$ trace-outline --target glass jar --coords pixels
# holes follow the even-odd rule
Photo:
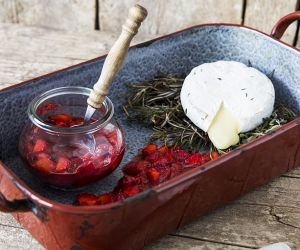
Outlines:
[[[87,105],[86,100],[90,93],[90,89],[82,87],[63,87],[48,91],[33,99],[29,106],[27,111],[30,121],[23,130],[19,142],[19,151],[22,158],[31,172],[44,182],[53,186],[61,188],[77,188],[98,180],[109,174],[116,169],[123,157],[125,146],[124,134],[118,124],[113,118],[114,108],[110,99],[106,97],[102,107],[96,111],[88,125],[83,125],[83,119]]]

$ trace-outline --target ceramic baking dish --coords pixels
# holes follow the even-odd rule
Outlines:
[[[31,80],[1,91],[0,98],[0,208],[2,212],[12,212],[16,219],[47,249],[138,249],[152,241],[229,202],[299,165],[300,161],[300,122],[299,118],[283,126],[275,132],[244,145],[221,157],[208,163],[204,167],[191,170],[148,191],[119,203],[92,207],[77,207],[72,205],[76,194],[82,192],[91,192],[98,193],[111,190],[121,175],[120,168],[102,181],[79,191],[60,191],[43,186],[27,172],[20,160],[17,148],[19,134],[27,119],[26,110],[29,102],[37,95],[52,88],[66,86],[92,86],[99,76],[99,67],[103,64],[104,56],[93,60]],[[131,48],[125,63],[114,82],[110,97],[114,101],[116,117],[126,132],[127,149],[122,165],[131,159],[147,141],[150,130],[138,124],[128,124],[122,109],[126,88],[124,83],[139,83],[159,75],[185,75],[194,67],[202,63],[220,60],[234,60],[246,63],[250,61],[253,66],[266,74],[275,70],[272,78],[276,91],[276,98],[300,114],[300,51],[278,40],[292,21],[300,18],[300,12],[295,12],[281,19],[275,26],[271,36],[247,27],[228,24],[214,24],[200,25],[135,46]]]

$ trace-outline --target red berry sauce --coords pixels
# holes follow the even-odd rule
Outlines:
[[[139,155],[133,160],[124,166],[122,170],[124,175],[118,182],[118,183],[112,192],[103,194],[98,196],[96,195],[84,193],[77,196],[76,199],[75,204],[82,206],[102,205],[126,199],[126,198],[131,197],[152,187],[160,184],[192,168],[196,168],[209,161],[218,157],[218,153],[214,152],[210,154],[190,153],[178,147],[167,148],[165,147],[158,148],[155,144],[150,144],[142,150],[140,155]]]
[[[122,133],[116,124],[110,123],[92,134],[65,136],[54,135],[46,132],[32,124],[23,132],[20,142],[20,152],[22,157],[31,171],[39,177],[43,181],[53,186],[64,188],[77,188],[100,179],[113,171],[119,164],[123,156],[125,147]],[[68,128],[83,125],[83,118],[79,117],[75,117],[68,114],[56,114],[46,117],[45,122],[51,125]],[[44,115],[47,111],[56,107],[49,104],[46,110],[42,109],[40,113]]]

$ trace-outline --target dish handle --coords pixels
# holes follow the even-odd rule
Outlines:
[[[6,199],[4,195],[0,192],[0,211],[9,213],[12,212],[25,212],[32,211],[33,207],[33,203],[28,199],[24,199],[14,200],[10,201]]]
[[[271,34],[271,36],[277,39],[281,39],[281,38],[286,30],[292,22],[297,21],[295,20],[300,20],[300,11],[296,11],[296,12],[291,13],[283,17],[279,20],[277,22],[272,29]]]

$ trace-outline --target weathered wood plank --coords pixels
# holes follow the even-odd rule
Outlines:
[[[5,0],[0,0],[0,21],[1,23],[5,23],[7,22],[9,23],[16,22],[15,5],[15,1],[13,0],[9,1]]]
[[[252,204],[261,205],[274,206],[289,207],[300,208],[300,178],[296,178],[280,177],[269,183],[247,194],[240,199],[236,201],[236,203],[243,204]]]
[[[3,226],[7,226],[17,228],[22,228],[22,226],[15,220],[11,214],[4,213],[0,213],[0,225]]]
[[[281,241],[286,242],[294,249],[299,249],[300,245],[300,229],[299,225],[300,217],[300,208],[291,208],[263,206],[258,205],[238,204],[231,204],[207,216],[203,217],[199,220],[187,226],[175,233],[177,235],[186,236],[206,240],[227,243],[233,245],[239,245],[251,248],[256,248]]]
[[[116,39],[118,34],[113,34],[109,32],[102,32],[96,31],[77,34],[78,33],[69,33],[34,27],[26,27],[14,24],[0,24],[0,66],[1,70],[0,89],[16,83],[76,64],[101,55],[106,54]],[[153,36],[144,36],[138,35],[134,40],[132,44],[141,42],[149,39]]]
[[[285,176],[297,178],[300,178],[300,167],[296,168],[296,169],[285,174],[283,175]]]
[[[18,228],[4,226],[0,225],[0,249],[7,250],[38,250],[43,249],[36,240],[34,240],[31,236],[26,230]]]
[[[226,1],[214,0],[209,0],[205,1],[201,0],[192,0],[188,1],[180,0],[168,0],[162,1],[156,0],[152,1],[142,0],[138,2],[147,8],[149,13],[139,32],[146,34],[164,34],[173,32],[188,26],[205,23],[214,22],[220,22],[239,23],[241,22],[242,8],[242,0],[230,0]],[[128,12],[127,10],[137,1],[131,0],[122,1],[106,0],[101,0],[99,9],[100,25],[100,30],[121,30],[121,26],[126,18]],[[218,8],[221,3],[222,7]]]
[[[245,17],[245,25],[258,29],[270,35],[272,28],[279,19],[285,15],[295,11],[297,2],[297,0],[288,0],[290,1],[282,0],[251,0],[247,2]],[[296,23],[293,23],[288,29],[284,35],[282,40],[292,45],[295,35],[296,31]]]
[[[299,31],[298,35],[296,47],[299,48],[300,48],[300,33]]]
[[[83,31],[94,30],[95,22],[95,0],[66,0],[62,1],[58,0],[8,0],[10,1],[1,0],[6,4],[0,5],[1,10],[6,13],[4,21],[14,23],[19,23],[25,25],[34,25],[57,29],[79,31]]]
[[[166,250],[170,249],[179,250],[240,250],[249,249],[248,247],[236,246],[215,242],[211,242],[203,240],[187,238],[182,237],[173,235],[169,235],[153,243],[144,249],[145,250]]]

